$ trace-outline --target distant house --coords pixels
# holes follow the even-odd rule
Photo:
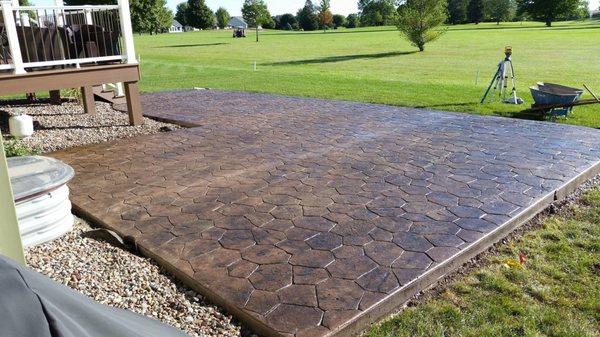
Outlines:
[[[186,25],[183,30],[184,32],[195,31],[199,31],[199,29],[192,26]]]
[[[169,29],[169,33],[180,33],[184,31],[183,26],[182,24],[177,21],[174,18],[171,26]]]
[[[242,17],[231,17],[231,18],[227,26],[230,28],[235,28],[248,29],[248,25],[244,20]]]

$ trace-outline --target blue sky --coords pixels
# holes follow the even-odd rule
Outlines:
[[[288,13],[296,13],[297,10],[303,6],[305,0],[265,0],[269,8],[272,15]],[[240,15],[243,0],[206,0],[207,5],[214,10],[221,6],[225,7],[229,11],[231,15]],[[335,13],[346,14],[357,12],[357,0],[331,0],[332,10]],[[34,4],[43,5],[52,5],[54,0],[32,0]],[[598,9],[600,6],[600,0],[589,0],[591,9]],[[167,0],[170,8],[174,9],[179,2],[182,2],[186,0]],[[313,0],[317,4],[319,0]]]

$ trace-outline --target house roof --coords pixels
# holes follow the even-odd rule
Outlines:
[[[177,21],[178,20],[173,19],[172,26],[177,27],[183,28],[183,25]]]
[[[237,16],[235,17],[231,17],[230,21],[229,21],[228,25],[234,27],[247,27],[248,25],[244,20],[242,17]]]

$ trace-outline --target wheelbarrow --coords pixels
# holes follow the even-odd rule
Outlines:
[[[535,103],[532,107],[540,111],[545,115],[549,115],[553,118],[560,116],[566,117],[572,110],[574,105],[578,102],[585,90],[551,83],[542,83],[540,82],[530,88],[531,94]]]

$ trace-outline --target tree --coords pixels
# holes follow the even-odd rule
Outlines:
[[[313,31],[318,29],[319,23],[315,8],[311,0],[307,0],[303,8],[299,10],[297,14],[297,18],[299,27],[305,31]]]
[[[468,5],[468,14],[467,12],[468,20],[469,22],[477,24],[483,21],[485,14],[485,10],[484,1],[482,0],[470,0],[469,4]]]
[[[299,26],[298,27],[298,22],[293,14],[287,13],[286,14],[280,15],[276,21],[276,29],[285,30],[297,30]]]
[[[165,0],[130,0],[130,7],[132,26],[133,31],[137,33],[148,33],[152,34],[165,32],[170,28],[173,18],[173,13],[167,8]],[[116,5],[118,0],[63,0],[65,5],[73,6],[94,5]]]
[[[453,24],[459,24],[467,22],[467,9],[469,2],[468,0],[448,0],[448,23]]]
[[[326,31],[328,27],[332,24],[333,20],[333,15],[330,10],[330,0],[321,0],[320,7],[319,5],[318,19],[320,24],[324,31]]]
[[[499,24],[503,21],[510,21],[514,15],[514,4],[513,0],[487,0],[485,7],[487,16],[493,21]]]
[[[226,27],[228,24],[230,19],[230,15],[227,10],[223,7],[219,7],[217,11],[215,13],[217,24],[218,27],[222,29]]]
[[[275,17],[271,17],[269,18],[271,19],[267,20],[261,24],[262,28],[267,29],[275,29],[276,26],[276,22]]]
[[[259,42],[259,27],[264,24],[272,20],[271,16],[268,10],[267,6],[263,0],[245,0],[242,9],[242,14],[244,19],[250,27],[255,27],[256,31],[256,42]]]
[[[188,7],[185,18],[186,24],[196,28],[203,29],[210,29],[215,26],[216,20],[214,14],[210,8],[206,5],[204,0],[188,0],[187,5]]]
[[[333,20],[334,28],[337,29],[338,27],[342,27],[346,26],[346,17],[342,15],[338,14],[334,14],[336,15],[333,15]]]
[[[438,27],[445,22],[446,18],[445,0],[408,0],[398,7],[397,27],[400,31],[414,46],[418,47],[419,51],[424,51],[425,44],[436,40],[445,32]]]
[[[181,2],[183,3],[179,3],[176,7],[176,11],[174,19],[184,26],[188,25],[187,24],[186,19],[186,14],[188,7],[187,2]]]
[[[391,24],[394,22],[396,13],[395,0],[360,0],[358,4],[360,12],[360,21],[362,26],[379,26]]]
[[[346,28],[354,28],[358,27],[360,22],[358,14],[349,14],[346,19]]]
[[[580,0],[520,0],[518,3],[519,11],[526,13],[534,19],[544,21],[548,27],[551,27],[552,23],[558,19],[563,19],[575,11],[576,11],[579,6]]]
[[[166,6],[166,0],[132,0],[130,3],[132,30],[138,33],[146,33],[155,34],[164,32],[168,30],[172,23],[173,17],[172,13]]]

